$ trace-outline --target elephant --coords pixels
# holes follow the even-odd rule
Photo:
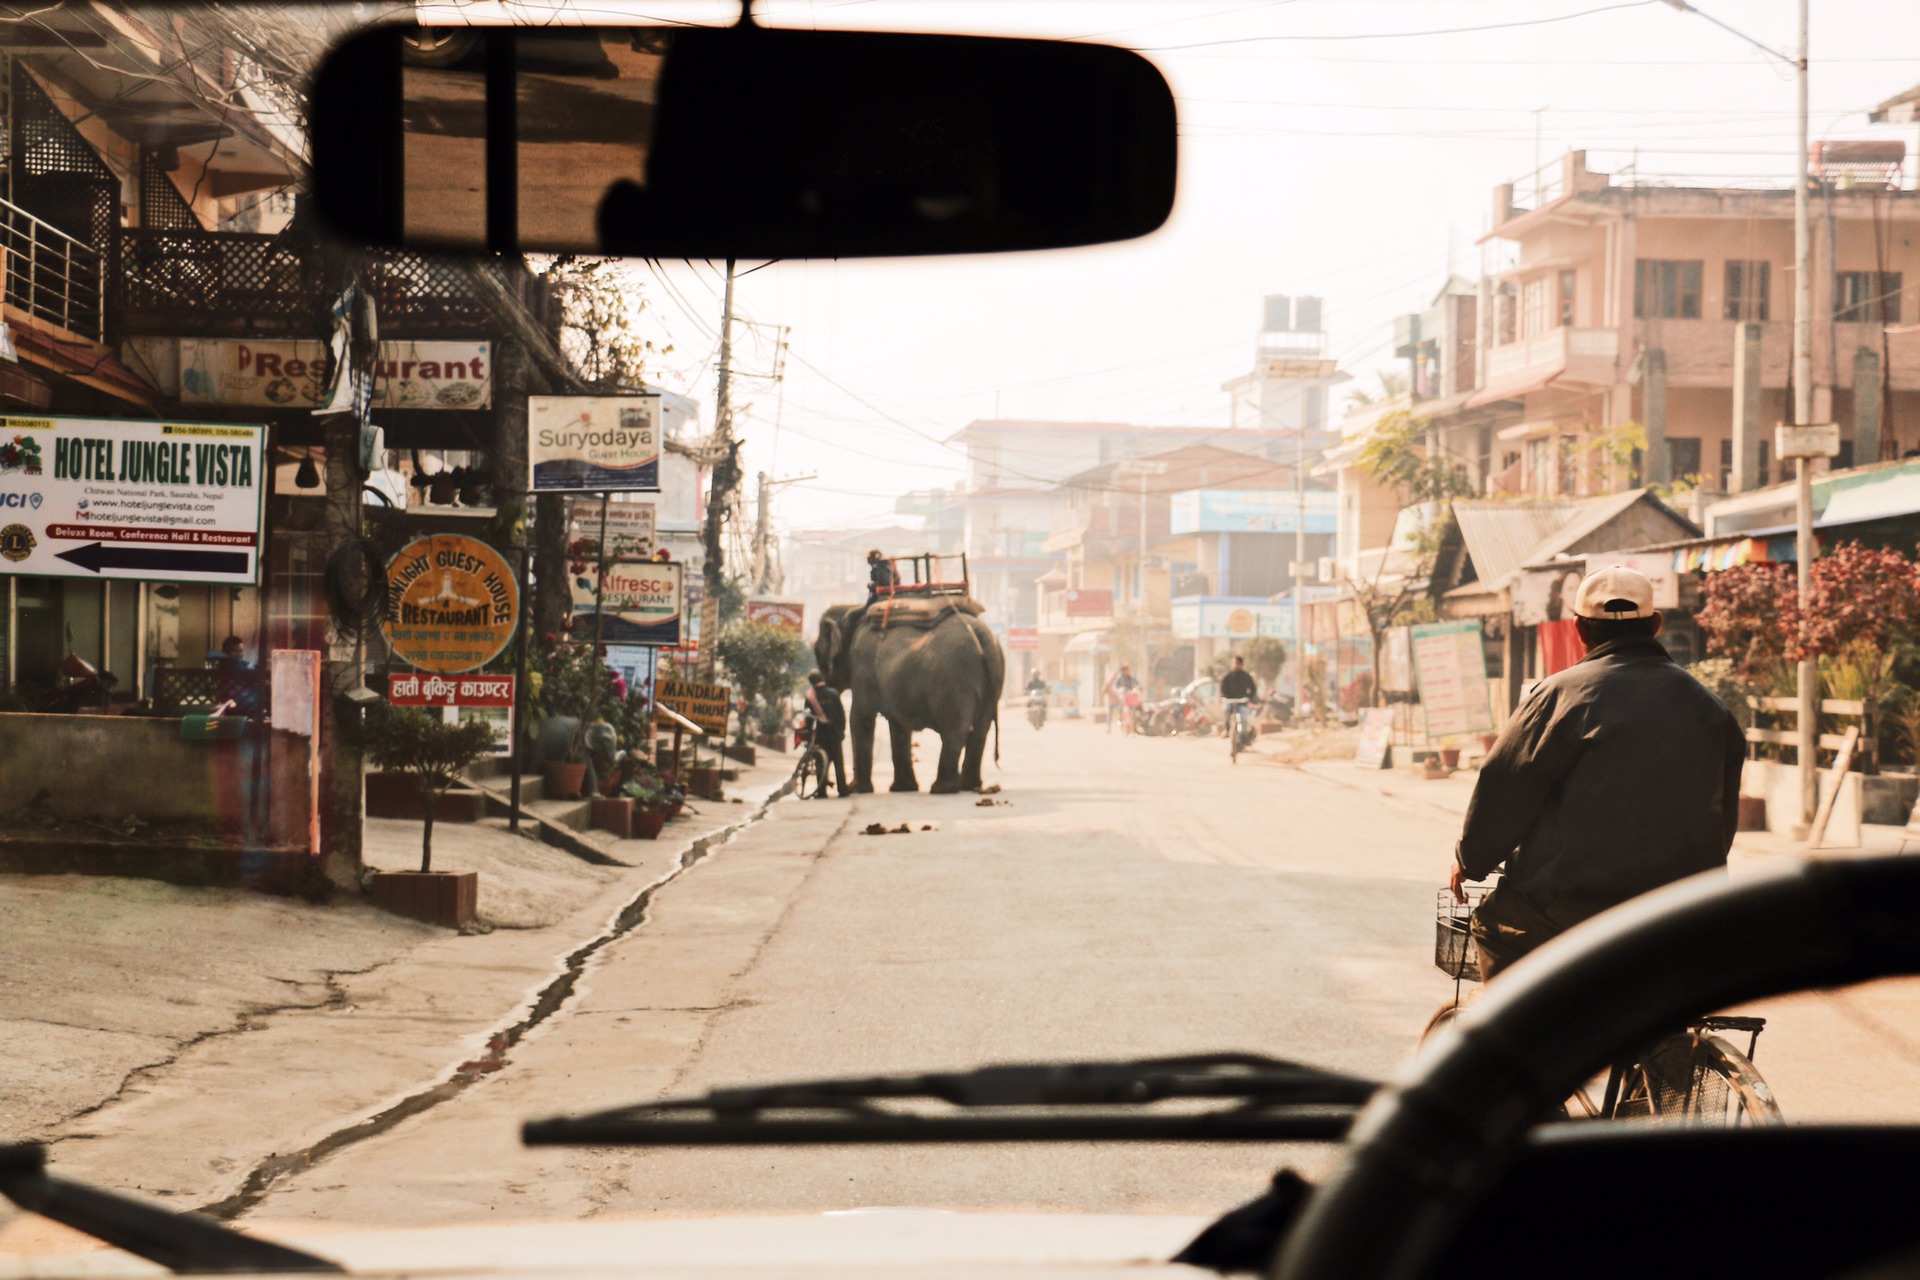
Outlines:
[[[871,792],[875,717],[884,715],[889,725],[894,775],[891,791],[918,791],[912,756],[912,735],[920,729],[933,729],[941,738],[939,765],[930,792],[939,794],[979,788],[988,732],[995,729],[1006,661],[993,631],[978,618],[977,603],[937,597],[885,606],[836,605],[825,611],[818,629],[814,656],[830,684],[853,693],[849,727],[853,754],[854,792]]]

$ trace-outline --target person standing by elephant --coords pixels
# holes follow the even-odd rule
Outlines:
[[[849,793],[845,769],[843,746],[846,728],[846,716],[839,691],[827,683],[820,671],[810,673],[806,700],[815,720],[814,741],[826,754],[838,795],[844,799]],[[827,778],[823,772],[816,798],[825,798]]]

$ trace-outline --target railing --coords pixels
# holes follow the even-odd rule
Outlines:
[[[104,339],[100,252],[8,202],[0,201],[0,252],[4,252],[4,295],[7,303],[83,339],[98,342]]]
[[[1537,369],[1564,368],[1570,358],[1611,360],[1617,357],[1619,337],[1617,330],[1556,328],[1536,336],[1493,348],[1488,355],[1488,383],[1511,379]]]
[[[323,282],[308,269],[309,256],[271,235],[133,228],[122,231],[120,296],[126,326],[131,332],[224,332],[257,337],[275,331],[307,336],[331,299],[320,297]],[[492,311],[482,302],[462,268],[453,260],[394,250],[367,264],[366,275],[382,329],[416,337],[442,332],[464,336],[492,328]]]

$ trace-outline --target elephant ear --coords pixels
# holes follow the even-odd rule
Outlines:
[[[814,654],[817,668],[830,682],[839,645],[838,620],[835,611],[829,610],[821,616],[814,646]]]

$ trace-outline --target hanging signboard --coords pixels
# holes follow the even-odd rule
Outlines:
[[[1415,625],[1412,629],[1413,660],[1429,740],[1494,730],[1482,637],[1478,620]]]
[[[265,429],[260,426],[55,418],[0,418],[0,574],[11,574],[257,585],[263,505],[267,479],[264,466]]]
[[[591,640],[596,633],[596,601],[602,613],[598,633],[602,643],[674,646],[681,642],[684,607],[682,587],[684,566],[676,562],[621,561],[608,564],[603,587],[597,592],[593,566],[572,578],[573,638],[580,641]]]
[[[804,635],[804,603],[767,600],[748,600],[745,607],[747,621],[773,626],[797,636]]]
[[[674,711],[699,726],[702,732],[717,737],[725,736],[731,704],[731,691],[728,685],[700,683],[663,679],[658,683],[658,705]]]
[[[315,340],[179,339],[179,395],[188,404],[308,409],[324,405],[330,392],[328,344]],[[380,342],[373,377],[373,404],[380,408],[440,410],[489,408],[491,404],[491,344],[478,341]]]
[[[1039,651],[1039,632],[1037,627],[1009,627],[1005,644],[1006,651]]]
[[[1113,615],[1113,592],[1108,589],[1080,589],[1068,589],[1065,593],[1065,614],[1069,617],[1109,617]]]
[[[511,755],[515,678],[511,675],[468,675],[448,676],[416,673],[390,675],[388,700],[396,706],[435,710],[447,723],[480,722],[488,724],[494,731],[493,755]]]
[[[659,491],[661,395],[649,394],[617,397],[529,396],[529,464],[535,491]]]
[[[381,628],[396,656],[423,671],[445,674],[475,671],[497,656],[512,637],[518,617],[518,592],[515,574],[498,551],[478,539],[456,535],[430,535],[407,544],[387,564],[389,607]]]
[[[610,501],[605,504],[604,527],[608,544],[606,556],[616,559],[652,559],[655,553],[656,506],[652,503]],[[602,504],[600,498],[568,498],[566,502],[569,544],[585,539],[596,544],[602,532]]]
[[[611,644],[606,646],[605,664],[626,682],[628,700],[639,698],[647,702],[651,701],[658,668],[659,647],[651,646]]]

